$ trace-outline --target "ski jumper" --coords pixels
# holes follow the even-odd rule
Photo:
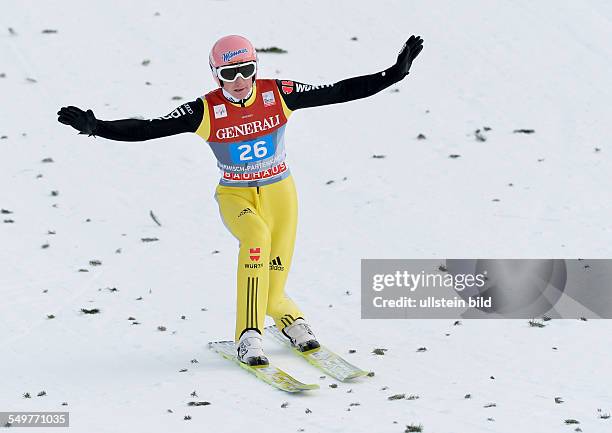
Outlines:
[[[234,104],[218,89],[178,107],[166,116],[147,120],[135,119],[123,119],[111,121],[98,120],[94,135],[114,140],[129,141],[142,141],[186,132],[195,133],[207,141],[215,156],[221,175],[215,194],[222,220],[229,231],[239,242],[237,277],[237,302],[235,336],[236,342],[245,330],[254,329],[262,333],[266,314],[272,316],[278,329],[282,329],[304,315],[294,302],[285,294],[285,285],[293,254],[297,222],[297,198],[293,178],[285,161],[284,133],[286,124],[292,112],[299,109],[345,102],[371,96],[399,81],[404,77],[395,66],[374,74],[350,78],[328,85],[309,85],[289,80],[255,79],[252,94],[245,100]]]
[[[196,132],[207,141],[216,157],[222,174],[215,195],[224,224],[239,242],[237,277],[237,297],[235,338],[236,342],[244,331],[252,329],[262,333],[266,314],[273,318],[278,328],[282,329],[303,315],[293,301],[285,295],[284,289],[293,254],[297,222],[297,198],[294,183],[285,162],[284,131],[290,113],[281,96],[274,80],[256,80],[250,97],[241,105],[227,101],[220,88],[204,96],[204,120]]]

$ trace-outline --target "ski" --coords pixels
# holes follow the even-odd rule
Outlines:
[[[320,385],[314,384],[305,384],[297,380],[287,373],[272,365],[253,367],[239,361],[236,356],[235,342],[231,341],[209,342],[209,348],[219,354],[224,358],[228,360],[233,361],[239,365],[244,369],[248,371],[264,382],[276,388],[286,392],[295,393],[309,390],[318,389]]]
[[[268,326],[264,330],[276,338],[280,342],[291,348],[293,352],[299,355],[305,359],[312,365],[329,375],[341,381],[344,381],[367,375],[369,373],[351,364],[340,356],[330,350],[322,345],[320,348],[306,352],[301,352],[293,347],[288,339],[280,332],[276,326]]]

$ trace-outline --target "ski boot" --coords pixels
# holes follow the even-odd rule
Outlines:
[[[249,329],[242,334],[237,344],[237,357],[239,361],[253,367],[264,367],[269,365],[269,362],[263,351],[262,338],[261,334],[255,330]]]
[[[292,346],[301,352],[306,352],[313,351],[320,348],[320,345],[308,324],[301,318],[299,318],[290,325],[285,327],[282,332],[291,342]]]

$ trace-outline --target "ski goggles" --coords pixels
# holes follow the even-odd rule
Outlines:
[[[253,61],[242,63],[234,65],[223,66],[216,68],[216,74],[219,79],[226,82],[234,82],[239,76],[245,79],[251,78],[256,74],[257,70],[257,62]]]

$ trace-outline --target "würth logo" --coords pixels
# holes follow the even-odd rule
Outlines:
[[[334,85],[332,84],[316,85],[312,85],[300,83],[295,82],[287,80],[281,80],[281,88],[283,93],[288,95],[294,92],[298,93],[307,92],[324,88],[331,87]]]
[[[250,248],[249,250],[250,256],[249,256],[252,261],[259,261],[260,257],[260,248],[258,247],[256,248]]]
[[[333,84],[315,85],[311,85],[299,83],[295,83],[295,90],[297,93],[306,92],[313,90],[316,90],[333,86]]]
[[[282,271],[284,270],[284,266],[282,264],[281,260],[279,256],[276,257],[276,258],[270,261],[269,265],[269,269],[272,270],[277,270]]]
[[[283,80],[282,82],[281,80],[282,90],[284,94],[291,94],[293,91],[294,87],[294,83],[293,81]]]

